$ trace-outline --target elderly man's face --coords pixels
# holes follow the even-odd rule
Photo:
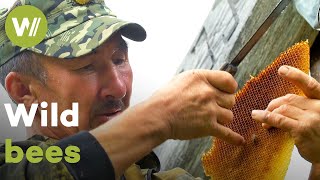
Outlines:
[[[35,89],[37,96],[39,102],[45,101],[49,103],[58,102],[59,116],[65,109],[71,109],[73,101],[79,103],[79,128],[65,128],[60,122],[59,129],[64,128],[66,135],[75,133],[81,130],[88,130],[96,127],[108,121],[126,109],[129,105],[132,88],[132,71],[128,59],[128,51],[127,46],[120,34],[115,34],[105,43],[97,49],[94,53],[71,60],[61,60],[53,58],[43,57],[43,65],[47,72],[47,80],[44,86],[39,82]],[[50,118],[50,105],[48,108],[48,115]]]

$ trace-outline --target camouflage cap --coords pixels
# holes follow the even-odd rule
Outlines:
[[[125,21],[118,19],[105,4],[104,0],[31,0],[18,0],[22,2],[18,5],[31,5],[40,9],[46,16],[48,23],[48,30],[45,39],[39,44],[33,47],[27,48],[22,48],[15,45],[8,39],[5,30],[5,22],[10,10],[4,9],[0,11],[0,67],[16,55],[25,50],[29,50],[41,54],[48,56],[68,59],[78,57],[89,53],[108,39],[115,32],[120,31],[123,36],[135,41],[143,41],[146,37],[146,33],[143,27],[138,24]]]

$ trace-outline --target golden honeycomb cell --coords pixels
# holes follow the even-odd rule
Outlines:
[[[267,131],[261,127],[261,123],[254,121],[251,117],[251,111],[257,109],[265,109],[271,100],[289,94],[303,95],[303,92],[291,83],[286,81],[279,76],[277,72],[280,66],[287,65],[295,67],[306,73],[309,72],[310,49],[307,41],[296,44],[278,57],[256,77],[250,79],[236,95],[236,103],[232,110],[234,114],[234,120],[226,126],[242,135],[246,139],[247,144],[243,146],[235,146],[224,142],[218,139],[214,140],[213,145],[209,151],[202,156],[202,162],[206,175],[213,179],[234,180],[259,180],[270,179],[275,180],[284,179],[288,168],[294,144],[293,140],[288,133],[281,130],[273,128]]]

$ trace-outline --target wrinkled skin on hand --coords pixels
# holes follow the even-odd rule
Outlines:
[[[306,97],[291,94],[272,100],[266,110],[257,110],[252,112],[252,118],[264,124],[263,127],[267,128],[274,127],[282,129],[289,132],[293,138],[300,154],[303,158],[312,163],[320,163],[320,85],[316,80],[299,70],[295,68],[287,66],[281,66],[278,72],[280,76],[299,87],[304,93]]]
[[[235,103],[235,98],[234,94],[237,88],[237,84],[233,77],[228,73],[221,71],[199,70],[191,70],[178,75],[174,79],[161,89],[156,92],[149,100],[154,102],[158,102],[159,112],[164,119],[160,119],[166,123],[167,130],[165,139],[181,139],[181,140],[201,137],[206,136],[214,136],[230,143],[239,145],[244,143],[244,138],[223,125],[229,123],[233,118],[233,114],[230,109]]]

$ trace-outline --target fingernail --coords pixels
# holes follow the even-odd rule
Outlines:
[[[253,110],[251,115],[252,115],[253,118],[257,116],[261,111],[262,110]]]
[[[263,123],[262,126],[264,129],[268,130],[272,128],[273,127],[265,123]]]
[[[262,127],[265,129],[268,129],[268,125],[264,123],[262,123]]]
[[[278,71],[279,74],[285,76],[288,74],[289,68],[286,66],[281,66]]]
[[[242,145],[245,145],[246,143],[245,139],[243,137],[242,142],[241,146]]]

